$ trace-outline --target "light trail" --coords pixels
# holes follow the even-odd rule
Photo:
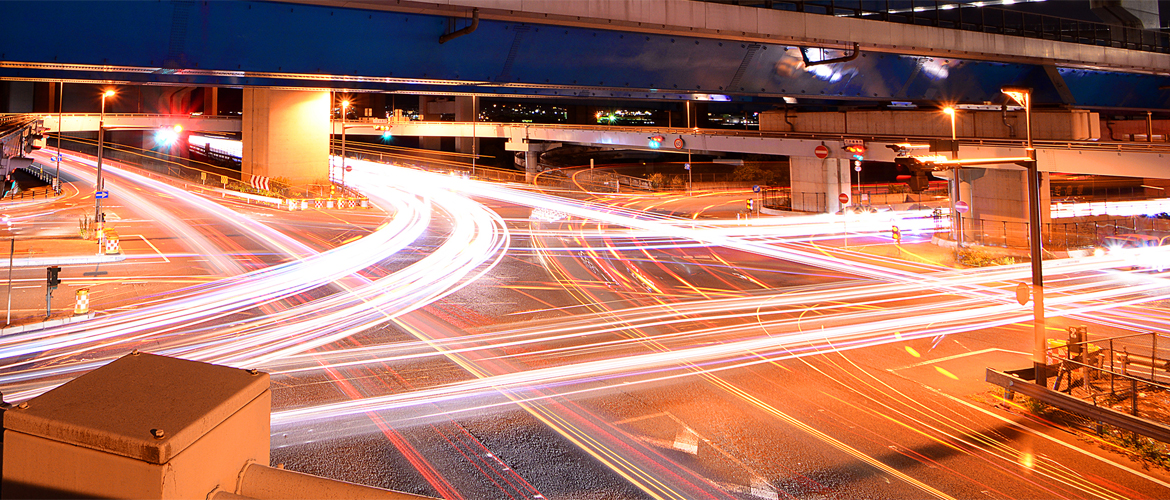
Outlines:
[[[360,396],[353,400],[275,411],[273,426],[302,426],[349,416],[384,415],[396,425],[517,405],[546,405],[554,398],[586,397],[630,385],[645,386],[812,355],[1009,324],[1030,318],[1014,301],[1013,283],[1027,277],[1025,265],[973,271],[936,271],[925,274],[890,268],[888,262],[858,263],[856,254],[834,249],[810,249],[805,243],[835,237],[841,220],[820,217],[798,218],[782,223],[739,226],[655,216],[406,169],[354,163],[353,179],[381,204],[394,207],[395,218],[369,235],[319,254],[264,225],[209,202],[208,210],[296,260],[184,290],[177,298],[153,301],[138,309],[101,318],[78,327],[50,330],[45,337],[22,336],[0,339],[0,359],[15,360],[0,378],[0,383],[19,400],[47,389],[58,379],[91,368],[112,358],[104,355],[78,362],[64,358],[89,356],[97,346],[107,352],[149,340],[155,352],[239,366],[273,367],[280,376],[428,356],[476,354],[480,363],[507,359],[496,354],[503,347],[564,341],[574,343],[523,354],[546,361],[578,353],[583,361],[510,373],[494,373],[468,366],[482,379],[388,395]],[[648,251],[717,246],[861,277],[854,285],[811,287],[736,298],[695,300],[612,310],[605,303],[592,315],[455,338],[437,338],[307,355],[303,353],[399,318],[462,288],[492,270],[508,251],[507,223],[467,195],[553,210],[598,224],[599,245],[587,233],[563,233],[581,244],[539,252],[583,252],[589,260],[605,259],[602,253],[642,252],[645,262],[659,264]],[[1157,274],[1125,288],[1115,286],[1116,273],[1093,273],[1097,268],[1126,265],[1123,256],[1106,256],[1046,262],[1048,273],[1065,279],[1050,281],[1049,315],[1080,315],[1169,297],[1166,280]],[[379,279],[365,279],[356,274],[414,243],[441,212],[453,227],[425,257]],[[209,323],[333,283],[346,290],[267,314],[220,326]],[[888,218],[845,222],[873,235],[888,230]],[[653,247],[613,245],[614,237],[653,240]],[[172,197],[190,196],[166,185],[143,183]],[[641,336],[608,341],[603,336],[639,329]],[[798,314],[812,309],[823,313],[808,331],[808,320]],[[559,413],[537,408],[548,421],[559,420]],[[651,277],[642,277],[641,286],[660,286]],[[730,339],[720,344],[694,346],[698,342]],[[660,350],[643,353],[647,341]],[[925,303],[898,305],[911,297]],[[578,425],[564,420],[557,428]],[[337,433],[350,424],[337,423]],[[666,272],[686,286],[683,278]]]
[[[434,188],[428,201],[445,206],[448,213],[464,219],[441,247],[417,263],[351,291],[225,327],[209,328],[200,335],[173,336],[165,334],[300,293],[355,273],[399,251],[419,237],[430,219],[426,202],[396,189],[377,193],[379,201],[395,206],[396,217],[370,235],[332,250],[191,289],[186,293],[131,311],[39,333],[33,340],[26,335],[0,339],[0,360],[54,350],[57,358],[86,355],[99,345],[108,351],[112,346],[154,338],[154,352],[241,366],[256,366],[288,354],[303,351],[375,326],[455,291],[488,270],[502,257],[507,235],[499,218],[472,201]],[[10,364],[0,380],[6,387],[19,380],[40,382],[32,387],[26,385],[8,394],[21,400],[49,389],[45,375],[59,376],[91,369],[112,358],[97,359],[46,368],[44,356]],[[254,221],[241,218],[250,228],[287,238]],[[221,208],[224,217],[240,217],[234,212]],[[281,248],[290,252],[289,238]],[[174,189],[174,196],[191,196]]]

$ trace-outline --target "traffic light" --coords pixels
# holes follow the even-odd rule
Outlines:
[[[656,134],[648,137],[649,142],[648,144],[650,148],[654,149],[658,149],[662,144],[665,140],[665,137],[660,134]]]
[[[891,235],[894,240],[897,244],[901,244],[901,235],[899,227],[895,225],[896,226],[892,226]]]
[[[750,198],[746,200],[746,207],[749,212],[752,212],[754,208],[754,200]]]
[[[60,283],[59,274],[60,268],[59,266],[52,266],[47,268],[47,287],[57,287]]]
[[[930,182],[926,171],[915,171],[907,182],[910,189],[913,193],[920,193],[928,189]]]
[[[867,149],[864,145],[860,144],[853,144],[845,146],[845,150],[851,154],[852,154],[854,159],[860,161],[864,160],[864,155]]]
[[[392,136],[390,131],[391,129],[391,125],[375,125],[374,128],[377,131],[382,131],[382,139],[390,139]]]

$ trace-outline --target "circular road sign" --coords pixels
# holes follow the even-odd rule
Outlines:
[[[675,139],[674,143],[674,147],[677,149],[683,149],[685,146],[685,141],[680,137],[679,137]]]
[[[760,186],[758,185],[753,185],[752,189],[754,193],[759,193],[761,190]]]
[[[845,193],[841,193],[838,198],[841,204],[846,204],[849,202],[849,195]]]
[[[351,165],[347,165],[345,168],[346,172],[350,172],[352,171],[352,167]]]
[[[827,158],[829,154],[829,150],[824,144],[818,146],[814,149],[814,153],[818,159],[823,159]]]
[[[1031,289],[1028,284],[1020,282],[1017,286],[1016,290],[1016,294],[1017,300],[1020,305],[1026,305],[1031,298]]]
[[[964,201],[957,201],[955,204],[955,210],[960,213],[965,213],[969,211],[970,207],[968,203]]]

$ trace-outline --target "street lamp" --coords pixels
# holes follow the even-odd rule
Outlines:
[[[956,241],[956,253],[963,242],[963,236],[962,215],[957,211],[956,206],[961,199],[960,178],[960,167],[956,166],[953,171],[951,182],[952,193],[951,200],[952,205],[951,209],[953,222],[954,234]],[[958,159],[958,150],[956,128],[956,109],[948,105],[941,111],[945,114],[949,116],[951,128],[951,141],[952,159]]]
[[[956,126],[955,122],[956,116],[956,112],[954,108],[948,106],[942,110],[945,114],[949,115],[950,119],[951,129],[951,133],[952,141],[956,141]]]
[[[1040,191],[1041,181],[1036,159],[1036,154],[1032,139],[1032,132],[1030,114],[1031,88],[1005,86],[1000,90],[1025,108],[1026,128],[1026,147],[1027,159],[1018,163],[1026,168],[1028,177],[1030,252],[1033,290],[1034,340],[1033,356],[1035,383],[1046,387],[1047,381],[1045,356],[1046,352],[1046,332],[1042,270],[1042,246],[1040,226]]]
[[[55,192],[60,193],[60,166],[62,159],[61,150],[60,152],[61,146],[63,107],[63,91],[64,81],[62,80],[59,85],[58,120],[57,135],[56,170],[54,176],[54,187]]]
[[[688,147],[687,150],[687,162],[686,167],[688,175],[687,187],[688,193],[693,190],[692,161],[692,149]],[[688,99],[686,103],[687,109],[687,127],[691,129],[691,101]],[[697,123],[694,129],[697,130]]]
[[[350,100],[341,100],[341,120],[342,124],[341,145],[341,177],[343,188],[344,189],[346,185],[345,182],[345,174],[346,172],[345,168],[346,138],[345,129],[347,109],[350,105]]]
[[[103,144],[104,138],[104,116],[106,99],[115,95],[115,90],[107,90],[101,94],[101,111],[99,118],[98,144],[96,165],[97,169],[95,187],[95,223],[100,222],[101,212],[101,198],[98,194],[104,189],[104,183],[102,177]]]

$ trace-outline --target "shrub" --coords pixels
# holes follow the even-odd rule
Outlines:
[[[962,248],[958,255],[958,260],[960,264],[969,267],[981,267],[1001,265],[1010,265],[1015,263],[1015,258],[1008,256],[996,256],[984,250],[975,248]]]

